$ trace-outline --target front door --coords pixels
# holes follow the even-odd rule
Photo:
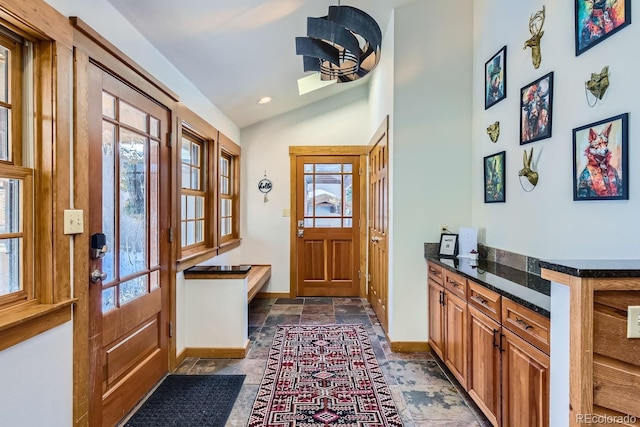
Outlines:
[[[91,234],[102,233],[106,236],[106,252],[101,259],[96,251],[92,256],[90,268],[95,275],[90,282],[90,380],[92,391],[91,420],[105,427],[114,426],[168,371],[167,315],[169,250],[167,232],[170,222],[169,207],[169,151],[166,140],[170,121],[169,111],[94,65],[89,65],[89,140],[90,196],[89,229]]]
[[[297,281],[297,296],[360,296],[360,287],[358,277],[359,259],[360,177],[359,172],[360,156],[339,156],[298,156],[296,162],[296,169]]]
[[[386,119],[374,136],[369,154],[369,213],[369,261],[368,268],[369,288],[368,299],[384,330],[388,332],[388,209],[388,148],[387,139],[388,119]]]

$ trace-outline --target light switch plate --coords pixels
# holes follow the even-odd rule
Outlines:
[[[64,234],[68,235],[71,234],[79,234],[84,232],[83,214],[83,210],[64,210]]]
[[[286,208],[283,208],[282,211],[282,217],[290,217],[290,209]]]
[[[640,306],[628,306],[628,315],[627,334],[627,338],[640,338]]]

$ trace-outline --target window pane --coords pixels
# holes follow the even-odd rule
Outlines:
[[[313,202],[315,206],[315,216],[341,216],[342,194],[342,175],[316,175],[316,181],[315,190],[313,196]]]
[[[191,184],[190,177],[191,169],[189,165],[182,164],[182,180],[181,184],[182,188],[191,189]]]
[[[11,135],[10,137],[11,127],[9,126],[10,120],[10,111],[4,107],[0,107],[0,160],[10,161],[12,159],[11,148]]]
[[[181,159],[183,163],[187,164],[191,164],[191,151],[190,147],[191,145],[191,141],[185,138],[182,138],[181,151]]]
[[[143,132],[148,132],[147,125],[147,119],[148,115],[143,111],[142,111],[137,108],[132,106],[121,100],[120,101],[120,122],[128,125]]]
[[[159,138],[160,136],[160,124],[159,120],[151,116],[150,121],[150,129],[149,133],[154,137]]]
[[[116,288],[114,287],[102,290],[102,312],[104,313],[116,308]]]
[[[223,218],[221,221],[221,235],[223,236],[227,236],[231,234],[231,219],[229,218]]]
[[[353,224],[353,222],[351,218],[345,218],[343,221],[343,227],[346,228],[352,228]]]
[[[120,284],[119,289],[119,294],[120,306],[125,304],[148,293],[148,276],[144,275]]]
[[[313,164],[304,164],[304,173],[313,173]]]
[[[221,199],[221,216],[223,217],[227,217],[231,216],[231,200],[227,199]]]
[[[11,239],[0,239],[0,296],[16,292],[22,289],[21,270],[21,263],[22,253],[21,255],[22,241],[21,237]]]
[[[196,190],[201,190],[200,179],[200,174],[201,170],[197,168],[192,168],[191,171],[191,189]]]
[[[119,185],[120,195],[120,278],[146,269],[147,239],[147,192],[145,150],[147,143],[146,138],[132,132],[121,130],[120,157],[120,180]]]
[[[191,164],[195,166],[200,166],[200,148],[199,144],[193,143],[192,142],[191,149]]]
[[[195,222],[191,221],[190,221],[188,222],[187,223],[187,234],[186,245],[192,245],[196,242],[195,237]]]
[[[192,196],[188,196],[187,199],[187,220],[191,220],[195,219],[195,201],[196,197]]]
[[[21,180],[5,178],[0,178],[0,233],[17,233],[22,231],[20,222],[21,202]]]
[[[229,195],[229,179],[225,177],[221,177],[223,178],[220,178],[220,193],[224,195]]]
[[[113,119],[116,119],[116,99],[108,93],[104,92],[102,94],[102,112],[103,116]]]
[[[342,165],[340,164],[316,164],[316,173],[340,173],[342,170]]]
[[[183,222],[181,226],[181,244],[183,247],[187,245],[186,223],[187,222]]]
[[[229,160],[226,158],[222,157],[220,160],[220,174],[224,176],[229,176]]]
[[[346,173],[352,173],[353,171],[353,165],[351,164],[343,164],[343,172]]]
[[[11,52],[6,48],[4,46],[0,46],[0,100],[6,103],[10,103],[9,96],[9,64],[11,59],[10,56]]]
[[[102,284],[110,282],[116,279],[115,274],[115,269],[117,252],[115,245],[115,200],[116,194],[115,161],[114,148],[116,145],[116,126],[106,121],[103,121],[102,138],[102,187],[103,191],[102,202],[102,231],[106,237],[107,252],[102,261],[102,268],[103,272],[107,273],[107,278]],[[113,299],[115,305],[115,293]]]
[[[204,197],[196,197],[196,207],[195,218],[200,219],[204,218]]]
[[[200,243],[204,241],[204,221],[200,220],[195,222],[195,241],[196,243]]]

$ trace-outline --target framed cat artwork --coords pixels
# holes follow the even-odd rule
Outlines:
[[[628,128],[628,113],[620,115],[582,126],[573,130],[573,197],[574,201],[591,200],[628,200],[629,196],[628,175],[628,154],[627,150]]]

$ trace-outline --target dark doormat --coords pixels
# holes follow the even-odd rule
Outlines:
[[[224,426],[241,388],[245,375],[169,375],[164,380],[134,415],[126,422],[125,427],[210,427]]]

